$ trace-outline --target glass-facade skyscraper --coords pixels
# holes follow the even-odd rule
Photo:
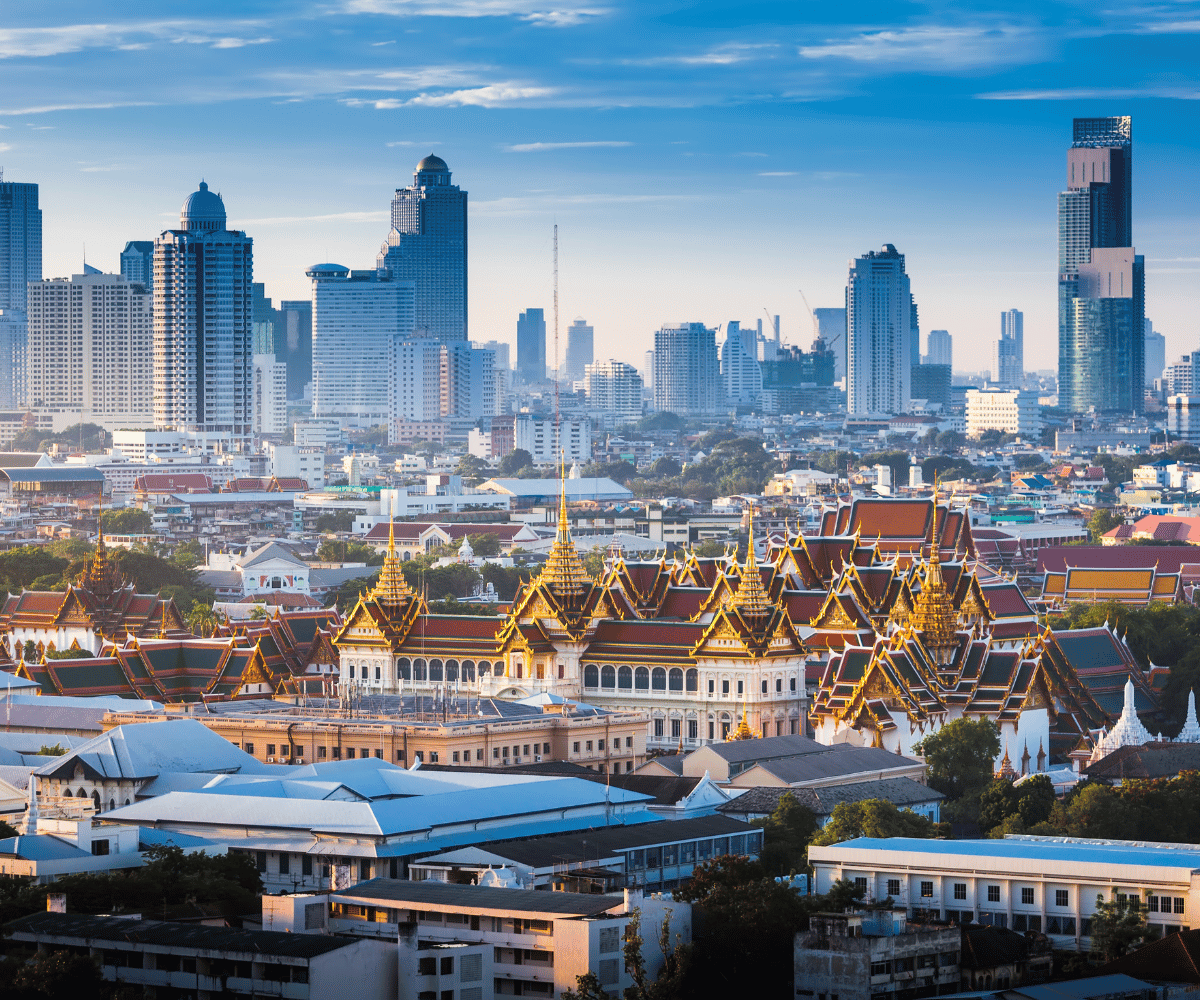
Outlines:
[[[517,325],[517,374],[519,379],[528,384],[544,381],[547,376],[546,341],[546,327],[543,308],[530,308],[519,314]]]
[[[915,310],[909,279],[905,270],[905,257],[891,244],[885,244],[880,251],[872,251],[850,261],[847,290],[847,338],[848,342],[847,413],[857,415],[893,415],[906,413],[910,406]]]
[[[142,284],[148,292],[153,293],[153,257],[154,243],[150,241],[128,241],[120,255],[120,273],[130,281]]]
[[[1059,343],[1059,406],[1071,412],[1085,412],[1089,409],[1141,413],[1144,405],[1144,260],[1133,248],[1131,215],[1132,193],[1132,119],[1125,117],[1074,119],[1073,140],[1067,159],[1067,190],[1059,194],[1059,259],[1058,282]]]
[[[24,405],[26,398],[26,316],[28,283],[42,281],[42,215],[38,205],[38,184],[4,182],[0,170],[0,407],[14,408]]]
[[[388,270],[394,280],[413,282],[415,290],[414,332],[416,337],[449,342],[466,340],[468,336],[467,311],[467,193],[451,183],[451,172],[443,159],[431,154],[417,164],[412,187],[396,189],[391,208],[391,230],[377,258],[377,266]]]

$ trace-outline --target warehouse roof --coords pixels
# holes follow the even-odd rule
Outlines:
[[[950,841],[912,838],[857,838],[840,843],[835,847],[869,851],[876,857],[878,851],[900,851],[910,853],[970,857],[984,857],[1091,864],[1103,866],[1132,865],[1200,870],[1200,846],[1164,844],[1149,842],[1020,836],[998,839]]]
[[[512,911],[555,914],[567,916],[589,916],[612,910],[624,910],[624,897],[497,887],[457,885],[433,881],[415,882],[397,879],[377,878],[356,885],[350,889],[333,895],[335,899],[367,899],[399,903],[410,902],[417,904],[470,907],[480,911]]]

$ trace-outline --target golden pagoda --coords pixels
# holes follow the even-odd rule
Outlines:
[[[748,726],[746,709],[743,704],[743,710],[739,724],[726,738],[725,742],[741,741],[745,740],[756,739],[756,735]]]
[[[565,481],[565,474],[562,479],[558,525],[555,540],[539,578],[539,582],[547,585],[557,600],[565,609],[576,610],[594,585],[594,581],[586,570],[571,538],[567,516]]]
[[[751,505],[749,513],[749,536],[747,554],[738,587],[732,602],[740,611],[743,618],[750,622],[769,617],[774,611],[776,606],[769,598],[762,585],[761,575],[755,551],[753,508]]]
[[[414,596],[405,579],[402,570],[402,564],[397,554],[394,536],[394,520],[389,518],[389,539],[384,561],[379,577],[374,588],[370,591],[368,596],[384,606],[395,608],[409,601]]]
[[[958,617],[943,579],[940,558],[940,545],[938,525],[937,486],[936,481],[934,487],[930,553],[925,569],[922,586],[916,598],[910,620],[913,629],[921,635],[924,644],[940,663],[948,662],[957,643]]]

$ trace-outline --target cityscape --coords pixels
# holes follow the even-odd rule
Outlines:
[[[670,1000],[738,995],[836,1000],[1174,1000],[1200,996],[1200,556],[1200,363],[1187,87],[1107,85],[1116,41],[1127,36],[1129,78],[1190,79],[1195,25],[1182,10],[1064,16],[966,9],[935,24],[907,11],[863,11],[864,25],[798,12],[598,7],[349,0],[338,5],[83,24],[73,12],[26,13],[0,33],[0,738],[0,997],[43,997]]]

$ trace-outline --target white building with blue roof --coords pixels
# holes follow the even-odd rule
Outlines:
[[[858,838],[833,845],[810,847],[809,860],[814,869],[814,892],[826,893],[837,879],[852,879],[864,890],[867,901],[882,901],[889,896],[912,916],[969,922],[1047,934],[1057,949],[1088,950],[1092,920],[1099,899],[1110,901],[1122,895],[1139,899],[1151,929],[1162,935],[1190,929],[1200,915],[1200,845],[1015,835],[1000,839],[950,841],[909,838]]]

